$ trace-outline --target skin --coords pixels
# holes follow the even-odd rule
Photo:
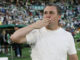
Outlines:
[[[55,6],[48,6],[44,9],[43,20],[40,20],[26,27],[24,27],[18,30],[10,37],[12,41],[16,42],[17,43],[23,43],[27,42],[26,38],[26,34],[27,34],[33,30],[35,29],[39,29],[43,27],[45,27],[50,30],[55,30],[59,28],[58,24],[59,18],[60,20],[60,15],[59,15]],[[69,56],[69,60],[78,60],[78,58],[76,54],[71,54],[73,55],[67,55]]]

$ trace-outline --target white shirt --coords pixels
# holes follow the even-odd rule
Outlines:
[[[31,53],[32,60],[67,60],[67,54],[72,55],[72,54],[76,54],[76,51],[73,37],[72,36],[70,33],[61,28],[58,29],[53,31],[49,30],[44,27],[43,28],[34,30],[31,32],[26,36],[27,40],[27,43],[31,45],[32,49],[32,55]]]

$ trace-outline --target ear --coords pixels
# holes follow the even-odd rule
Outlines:
[[[61,16],[59,14],[58,19],[59,21],[61,17]]]
[[[59,16],[59,20],[61,17],[62,16]]]

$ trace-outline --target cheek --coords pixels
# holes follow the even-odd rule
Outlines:
[[[58,21],[58,18],[56,17],[51,17],[51,21],[56,22]]]
[[[52,21],[53,20],[57,20],[58,18],[58,16],[54,15],[56,16],[51,16]]]
[[[47,16],[49,15],[44,15],[43,18],[51,18],[50,14],[49,16]]]
[[[46,18],[45,14],[44,16],[43,14],[43,18]]]

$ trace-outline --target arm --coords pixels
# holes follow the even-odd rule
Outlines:
[[[26,34],[27,34],[34,29],[30,24],[29,26],[25,27],[22,28],[17,30],[12,34],[10,38],[13,42],[20,43],[25,43],[26,41]]]
[[[69,55],[69,60],[78,60],[78,56],[75,54],[71,55]]]
[[[27,42],[26,37],[26,35],[34,29],[38,29],[44,26],[47,26],[49,23],[49,19],[44,19],[46,20],[40,20],[26,27],[20,29],[13,33],[15,34],[11,35],[10,39],[14,42],[19,43],[23,43]]]

